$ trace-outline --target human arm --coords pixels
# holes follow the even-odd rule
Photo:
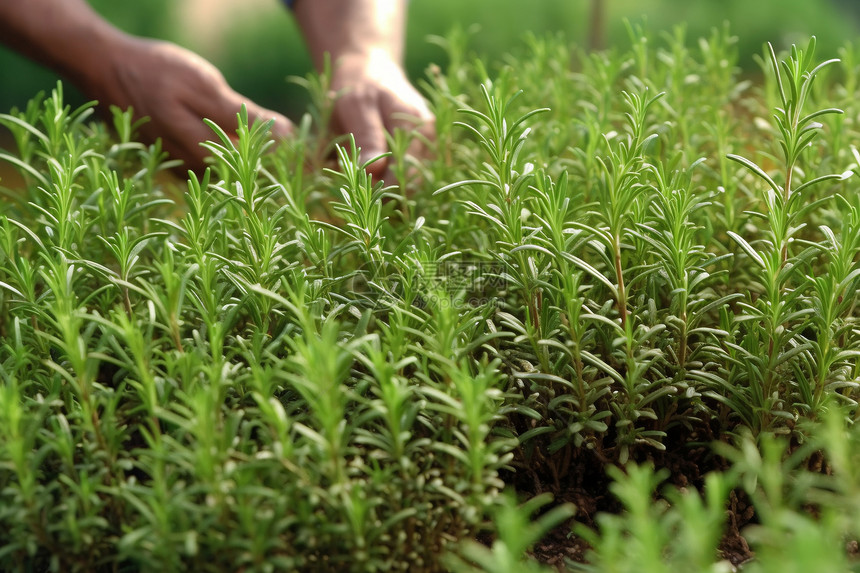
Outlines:
[[[353,133],[365,159],[369,159],[387,151],[385,133],[397,127],[414,128],[415,123],[406,118],[417,120],[425,136],[433,137],[434,118],[423,99],[405,75],[403,65],[406,0],[296,0],[294,8],[295,16],[303,33],[316,68],[322,70],[326,52],[330,54],[333,65],[332,89],[342,94],[336,102],[333,121],[336,130]],[[379,177],[387,168],[387,160],[370,165],[370,172]]]
[[[236,125],[236,114],[245,102],[250,120],[275,118],[275,136],[286,136],[293,128],[284,116],[255,105],[230,88],[219,71],[203,58],[174,44],[131,36],[117,29],[102,18],[83,0],[0,0],[0,41],[26,56],[55,70],[104,106],[134,107],[136,115],[152,118],[140,128],[143,138],[150,141],[161,136],[165,148],[171,155],[184,159],[191,168],[200,168],[207,153],[199,144],[213,136],[201,119],[208,118],[227,129]]]

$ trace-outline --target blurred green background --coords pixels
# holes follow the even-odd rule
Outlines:
[[[306,102],[302,90],[285,82],[288,75],[306,75],[311,69],[309,58],[290,15],[277,0],[246,0],[240,3],[221,0],[145,0],[138,2],[92,1],[97,10],[122,29],[133,33],[171,40],[194,50],[215,63],[237,90],[259,103],[298,117]],[[857,36],[860,25],[860,0],[602,0],[605,11],[603,40],[607,45],[623,47],[629,44],[623,20],[644,21],[654,36],[685,21],[690,43],[726,20],[739,40],[742,67],[753,69],[752,53],[759,53],[767,40],[782,48],[815,34],[819,38],[820,58],[834,56],[839,46]],[[591,11],[595,0],[411,0],[408,30],[407,67],[413,79],[422,76],[430,62],[445,64],[442,49],[426,41],[428,34],[445,35],[455,24],[465,28],[473,24],[480,26],[471,43],[476,54],[491,61],[521,46],[524,32],[561,32],[572,41],[584,46],[590,41]],[[51,89],[57,77],[4,49],[0,53],[0,111],[22,105],[40,89]]]

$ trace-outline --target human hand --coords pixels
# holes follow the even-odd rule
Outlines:
[[[368,52],[358,52],[342,55],[335,65],[332,77],[332,88],[339,96],[335,103],[332,128],[337,132],[354,134],[357,146],[361,148],[361,160],[366,161],[385,153],[388,149],[385,133],[391,133],[398,127],[408,130],[418,130],[420,137],[415,137],[409,151],[414,156],[421,156],[428,153],[424,142],[435,138],[435,119],[423,98],[409,81],[402,68],[387,51],[377,50]],[[384,177],[389,164],[388,159],[384,158],[368,166],[368,172],[376,178]]]
[[[405,26],[406,0],[313,0],[296,2],[294,13],[308,44],[309,51],[318,70],[323,72],[327,56],[333,61],[332,88],[339,95],[334,108],[331,127],[341,133],[354,133],[356,144],[362,149],[361,158],[364,162],[387,151],[386,133],[400,127],[410,130],[419,129],[427,140],[434,136],[435,120],[424,101],[408,80],[402,68]],[[386,158],[369,165],[368,170],[375,178],[383,177],[390,163]],[[421,137],[416,137],[409,153],[421,156]]]
[[[230,133],[237,128],[237,115],[243,103],[247,107],[249,121],[275,119],[271,134],[277,138],[287,137],[294,128],[287,117],[254,104],[230,88],[223,76],[213,65],[201,57],[174,44],[129,36],[123,36],[120,46],[110,54],[105,54],[106,61],[99,74],[92,75],[81,87],[87,95],[99,100],[106,109],[108,103],[124,109],[131,106],[138,117],[147,116],[151,119],[140,127],[141,137],[147,141],[162,139],[164,149],[174,157],[184,160],[187,168],[196,170],[204,168],[204,158],[209,154],[199,143],[212,138],[213,134],[201,119],[208,118]]]

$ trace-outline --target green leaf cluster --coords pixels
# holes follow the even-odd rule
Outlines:
[[[855,49],[846,46],[844,60],[815,64],[815,42],[784,55],[766,50],[761,85],[740,80],[734,37],[723,27],[691,46],[682,27],[654,42],[639,25],[630,25],[630,49],[588,54],[557,37],[526,39],[523,49],[493,67],[471,59],[465,32],[435,41],[451,53],[449,69],[430,69],[423,87],[437,117],[435,140],[400,131],[390,136],[393,180],[374,181],[352,138],[333,140],[325,127],[332,103],[326,76],[305,80],[315,103],[290,142],[271,142],[267,123],[250,125],[243,109],[235,136],[210,122],[212,165],[204,174],[188,173],[181,189],[167,172],[175,167],[158,145],[137,144],[132,110],[112,110],[112,129],[91,120],[92,105],[73,110],[64,101],[61,87],[0,118],[17,145],[0,156],[23,180],[18,189],[5,188],[0,228],[0,568],[13,570],[506,571],[540,569],[525,557],[532,545],[576,511],[541,494],[520,504],[502,490],[529,475],[537,489],[563,495],[585,463],[601,464],[625,513],[597,518],[596,529],[574,528],[591,545],[595,570],[721,570],[716,552],[730,495],[750,495],[762,527],[749,533],[765,570],[784,562],[776,549],[783,537],[810,539],[810,556],[858,535],[847,508],[854,510],[859,337],[860,215],[856,181],[860,152],[848,143],[860,135]],[[655,506],[654,493],[670,476],[653,463],[713,442],[727,470],[704,478],[700,492],[666,489]],[[422,161],[408,153],[420,143],[431,151]],[[487,546],[462,542],[480,534],[491,537]],[[802,512],[810,504],[821,508],[819,521]]]

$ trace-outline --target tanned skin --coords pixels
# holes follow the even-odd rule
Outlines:
[[[110,25],[83,0],[0,0],[0,41],[24,55],[57,71],[102,106],[134,107],[135,116],[151,118],[141,129],[141,136],[148,142],[160,137],[166,150],[173,156],[185,160],[187,168],[200,169],[207,151],[198,144],[212,137],[202,118],[207,118],[227,128],[236,127],[236,114],[245,103],[250,121],[274,119],[273,136],[287,138],[294,129],[289,119],[276,112],[260,107],[233,90],[213,65],[194,53],[171,43],[132,36]],[[403,71],[405,0],[297,0],[294,12],[316,66],[320,70],[328,52],[334,65],[332,89],[343,95],[336,102],[332,127],[340,133],[353,132],[364,159],[386,152],[385,132],[399,126],[423,129],[426,137],[432,137],[433,116]],[[382,176],[387,166],[385,159],[368,168],[373,175]]]

